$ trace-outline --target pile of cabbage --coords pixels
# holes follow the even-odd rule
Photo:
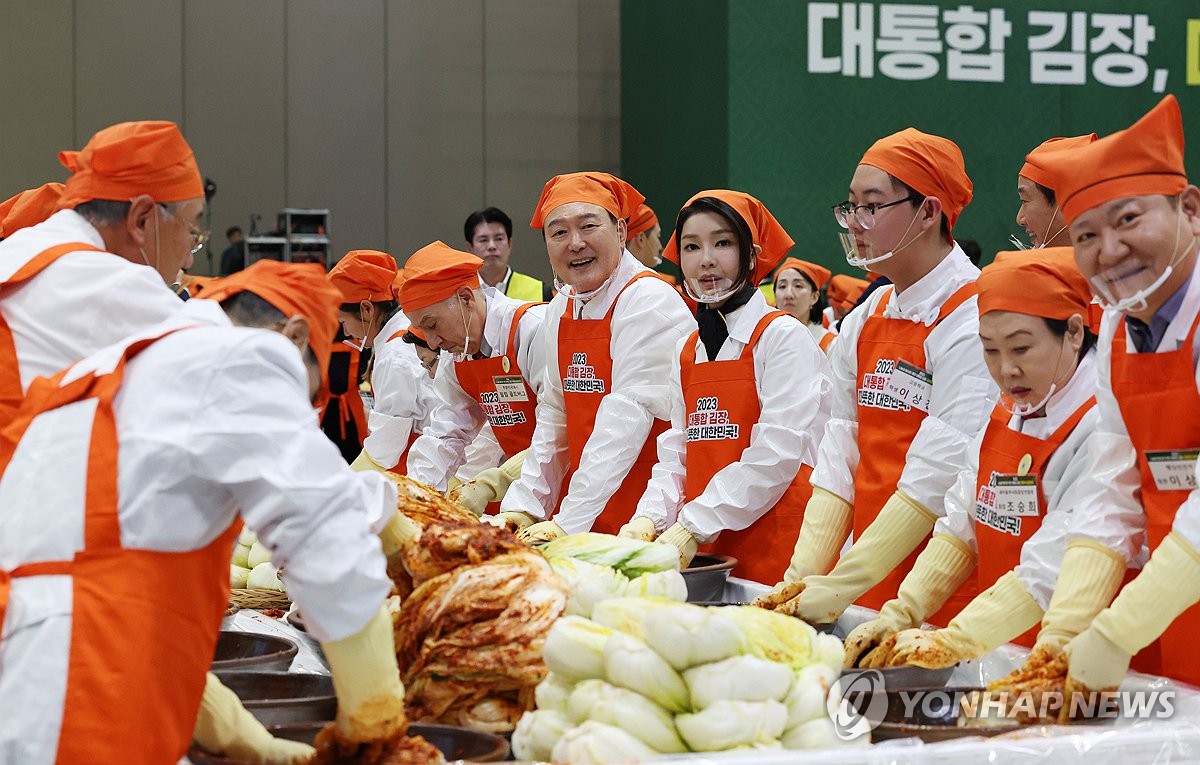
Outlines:
[[[567,584],[570,590],[565,614],[590,617],[598,604],[613,598],[647,596],[682,602],[687,598],[686,585],[681,573],[678,552],[673,546],[620,538],[610,535],[587,532],[561,537],[539,549],[554,570]]]
[[[518,759],[549,760],[558,763],[642,762],[670,754],[755,749],[810,749],[843,745],[826,713],[826,698],[841,669],[844,652],[838,638],[818,633],[798,619],[749,606],[703,607],[656,598],[618,598],[597,603],[590,619],[569,615],[558,620],[547,637],[543,655],[550,672],[536,688],[536,709],[521,717],[511,741]]]
[[[248,529],[243,529],[238,538],[230,564],[230,584],[232,589],[260,589],[287,592],[285,587],[270,559],[271,553],[258,540],[254,532]]]

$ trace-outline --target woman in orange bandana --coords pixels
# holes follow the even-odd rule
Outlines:
[[[875,645],[899,631],[889,663],[941,667],[978,657],[1011,640],[1057,650],[1074,634],[1070,626],[1050,617],[1039,634],[1033,631],[1049,607],[1087,460],[1086,442],[1093,436],[1098,418],[1094,394],[1096,381],[1095,338],[1085,323],[1092,295],[1068,248],[1054,247],[1031,252],[1001,252],[978,279],[981,338],[989,371],[1003,393],[987,427],[971,447],[968,463],[946,498],[946,514],[893,600],[883,605],[878,618],[857,627],[847,638],[846,666],[877,666],[886,658],[867,654]],[[914,630],[941,607],[946,598],[970,577],[977,577],[981,593],[941,630]]]
[[[623,536],[657,540],[678,547],[685,565],[702,545],[704,550],[737,557],[736,575],[768,584],[778,580],[786,568],[810,491],[808,479],[829,412],[828,364],[804,325],[784,312],[771,309],[756,286],[794,243],[767,209],[751,195],[727,190],[701,191],[681,210],[665,256],[682,267],[685,291],[698,302],[698,328],[678,346],[671,369],[671,427],[659,440],[659,463],[631,521],[620,531]]]
[[[813,338],[825,351],[836,335],[823,325],[825,303],[820,292],[830,280],[831,271],[819,265],[790,257],[785,259],[776,272],[774,279],[774,294],[776,307],[790,314],[808,326]]]

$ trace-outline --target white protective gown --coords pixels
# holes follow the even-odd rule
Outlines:
[[[458,380],[453,360],[446,358],[439,365],[434,385],[435,403],[428,424],[410,450],[406,475],[445,492],[450,477],[455,475],[464,461],[468,448],[482,432],[487,420],[475,399],[463,390]],[[536,306],[527,310],[522,317],[515,341],[517,346],[516,361],[524,379],[540,399],[545,387],[546,367],[546,347],[541,336],[546,306]],[[526,302],[512,299],[487,286],[482,290],[486,303],[486,316],[480,352],[490,358],[505,355],[514,313]]]
[[[391,588],[375,529],[380,529],[396,506],[395,487],[378,473],[354,473],[319,428],[307,395],[307,375],[297,348],[277,332],[233,327],[215,302],[192,299],[167,325],[211,325],[166,337],[130,361],[114,407],[119,443],[119,513],[123,547],[178,552],[203,548],[227,528],[238,513],[273,553],[272,561],[284,569],[290,597],[303,608],[310,634],[324,642],[357,633],[375,613]],[[46,508],[82,507],[91,416],[74,408],[91,404],[83,402],[40,416],[28,430],[0,484],[0,569],[10,570],[28,561],[70,559],[83,543],[83,513],[45,513]],[[0,762],[39,736],[52,747],[61,715],[71,634],[71,577],[33,576],[14,578],[0,648],[0,687]],[[76,366],[72,375],[112,369],[123,345],[93,354]],[[144,332],[151,337],[166,325]]]
[[[1024,544],[1014,574],[1043,610],[1047,609],[1055,586],[1089,466],[1086,445],[1096,432],[1100,412],[1094,406],[1081,420],[1048,460],[1043,476],[1042,490],[1047,501],[1041,526]],[[1026,419],[1015,415],[1010,418],[1009,428],[1043,440],[1055,433],[1096,391],[1096,349],[1086,353],[1069,382],[1046,403],[1046,417]],[[976,522],[976,492],[980,450],[984,435],[982,431],[973,440],[968,453],[968,463],[947,495],[945,504],[946,516],[938,520],[934,533],[947,533],[957,537],[977,553]],[[981,582],[981,591],[993,583]]]
[[[0,292],[0,310],[12,333],[23,391],[36,376],[49,376],[99,349],[157,323],[179,311],[183,304],[152,267],[132,263],[108,252],[80,251],[60,258],[27,283]],[[28,260],[51,246],[80,241],[102,249],[106,246],[97,229],[73,210],[61,210],[40,224],[20,230],[0,242],[0,261]]]
[[[634,515],[650,518],[660,533],[678,520],[700,543],[709,543],[722,530],[741,530],[749,527],[778,503],[803,463],[813,465],[831,406],[828,361],[802,322],[779,320],[766,327],[753,351],[755,378],[761,409],[759,421],[751,427],[750,441],[740,460],[717,471],[702,494],[684,505],[686,469],[686,411],[680,379],[680,355],[687,338],[678,344],[673,354],[670,375],[671,427],[658,438],[659,461]],[[726,316],[729,335],[717,355],[717,362],[739,358],[760,319],[773,310],[758,291],[746,305]],[[707,361],[707,350],[698,337],[695,342],[697,364]]]
[[[386,468],[396,465],[407,446],[411,434],[419,433],[428,425],[430,415],[436,403],[433,385],[421,363],[414,347],[399,337],[389,340],[393,335],[409,328],[409,322],[402,311],[397,311],[384,325],[374,339],[372,346],[373,358],[371,376],[373,402],[368,413],[368,435],[364,441],[364,448],[373,460]]]
[[[1089,458],[1088,475],[1081,490],[1077,523],[1072,527],[1071,536],[1091,539],[1111,549],[1136,566],[1139,558],[1144,559],[1146,516],[1139,499],[1141,482],[1137,457],[1111,386],[1111,342],[1122,318],[1118,311],[1105,310],[1099,335],[1097,401],[1100,417],[1095,436],[1089,442]],[[1200,309],[1200,277],[1193,273],[1176,317],[1170,324],[1156,352],[1177,350],[1183,343]],[[1193,489],[1176,512],[1173,527],[1193,548],[1200,549],[1200,489]],[[1196,335],[1193,350],[1193,362],[1200,358],[1200,333]],[[1135,349],[1132,338],[1126,337],[1130,353]],[[1200,391],[1200,366],[1197,366],[1197,386]],[[1196,476],[1200,480],[1200,462]]]
[[[977,297],[970,297],[930,333],[926,341],[927,369],[934,377],[934,389],[928,412],[908,450],[898,489],[939,517],[944,516],[944,497],[966,464],[972,438],[984,428],[1000,392],[986,369],[978,332]],[[853,504],[855,472],[860,459],[870,459],[872,455],[860,455],[858,447],[857,378],[857,347],[863,324],[889,290],[877,290],[843,319],[840,334],[829,350],[833,379],[833,406],[811,482]],[[891,300],[884,315],[932,325],[942,306],[961,286],[975,281],[980,273],[956,243],[951,251],[930,273]]]
[[[672,356],[683,338],[693,330],[696,322],[675,289],[659,278],[642,278],[620,293],[636,273],[650,271],[625,250],[611,279],[601,292],[577,310],[584,319],[603,319],[619,293],[622,297],[612,316],[613,385],[599,406],[595,428],[582,452],[579,469],[573,476],[555,520],[569,534],[588,530],[619,486],[618,476],[624,476],[638,457],[655,419],[670,420],[670,369]],[[546,384],[536,407],[537,427],[520,478],[510,486],[500,508],[504,511],[522,511],[543,519],[549,518],[558,501],[561,482],[569,467],[562,373],[558,361],[558,325],[569,299],[558,293],[548,306],[543,332],[546,351]]]

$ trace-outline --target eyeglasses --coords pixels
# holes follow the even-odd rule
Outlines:
[[[186,223],[193,245],[190,251],[190,255],[196,255],[203,249],[210,239],[210,232],[206,230],[199,230]],[[168,220],[174,217],[167,205],[162,203],[157,203],[163,212],[163,216]]]
[[[876,212],[906,202],[922,201],[920,197],[909,196],[889,203],[881,204],[874,203],[854,206],[848,201],[831,206],[836,221],[844,229],[849,229],[849,219],[852,214],[862,229],[869,230],[874,226]]]

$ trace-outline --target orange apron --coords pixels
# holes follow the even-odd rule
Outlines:
[[[0,311],[0,423],[7,423],[20,406],[23,397],[18,360],[13,336],[10,328]],[[0,280],[0,289],[17,286],[33,278],[58,259],[67,254],[80,251],[103,251],[87,243],[73,242],[59,245],[44,250],[19,267],[11,276]]]
[[[242,525],[238,519],[205,547],[184,553],[122,548],[117,493],[118,438],[112,405],[123,378],[126,363],[160,337],[134,341],[111,373],[86,375],[63,385],[64,373],[36,380],[0,445],[0,473],[9,466],[19,438],[38,414],[86,399],[97,399],[87,460],[83,547],[72,560],[29,563],[0,574],[0,620],[8,602],[10,577],[69,574],[72,578],[72,627],[65,697],[56,762],[62,765],[90,762],[160,765],[176,763],[188,749],[229,592],[227,569],[233,542]]]
[[[976,284],[970,283],[958,289],[943,305],[933,325],[884,317],[885,308],[894,296],[894,288],[888,290],[864,324],[857,344],[858,386],[857,399],[859,464],[855,474],[855,496],[853,512],[853,532],[857,540],[876,518],[885,503],[895,492],[905,464],[908,450],[927,413],[918,408],[904,404],[883,392],[887,381],[896,365],[902,361],[923,371],[927,363],[924,342],[935,327],[968,299],[977,294]],[[877,610],[896,596],[900,584],[911,569],[925,543],[920,543],[909,556],[886,577],[857,600],[857,604]],[[977,582],[972,576],[947,601],[941,610],[929,618],[929,622],[945,625],[977,592]]]
[[[714,475],[726,466],[739,461],[750,442],[751,429],[759,420],[761,409],[754,368],[753,351],[762,333],[771,322],[780,317],[793,318],[781,311],[772,311],[759,320],[748,342],[737,359],[696,363],[697,330],[687,339],[681,353],[681,385],[685,402],[687,442],[684,500],[690,502],[703,493]],[[713,543],[703,546],[700,551],[737,557],[738,564],[733,573],[737,576],[765,584],[781,581],[791,559],[807,502],[811,494],[809,479],[813,467],[802,463],[799,471],[776,504],[749,527],[739,530],[723,530]]]
[[[1198,315],[1179,350],[1158,353],[1129,353],[1124,320],[1116,329],[1112,346],[1112,388],[1135,451],[1141,476],[1141,499],[1146,515],[1147,542],[1153,551],[1171,530],[1176,512],[1190,494],[1186,484],[1168,486],[1165,480],[1156,480],[1148,455],[1163,457],[1159,454],[1200,448],[1200,393],[1197,389],[1193,344],[1200,319]],[[1147,655],[1157,649],[1160,653],[1159,673],[1195,685],[1200,685],[1200,658],[1195,647],[1200,628],[1200,603],[1184,611],[1157,641],[1135,656],[1134,667],[1143,671]]]
[[[360,351],[342,341],[334,341],[331,356],[335,359],[344,354],[347,358],[347,373],[346,388],[338,393],[330,391],[330,398],[320,418],[323,424],[327,411],[334,406],[337,410],[337,417],[336,421],[340,435],[339,445],[346,442],[351,436],[347,429],[348,424],[353,423],[358,450],[362,449],[362,444],[368,432],[366,414],[362,398],[357,383],[359,375]]]
[[[1009,427],[1010,413],[998,404],[993,412],[981,445],[976,485],[975,531],[978,547],[978,588],[981,592],[1019,564],[1022,547],[1041,526],[1048,508],[1043,489],[1043,478],[1048,461],[1097,401],[1092,397],[1081,406],[1052,434],[1044,440],[1013,430]],[[1034,646],[1039,626],[1030,629],[1012,642],[1028,647]],[[1037,505],[1025,504],[1035,496]]]
[[[834,340],[838,337],[837,333],[831,331],[827,331],[820,340],[818,344],[821,351],[827,353]]]
[[[516,335],[520,319],[529,308],[544,303],[526,303],[515,310],[507,342],[505,356],[455,362],[455,373],[462,389],[475,400],[485,415],[499,444],[508,458],[512,457],[530,446],[535,426],[536,395],[524,379],[517,362]]]
[[[603,319],[574,319],[574,299],[569,300],[559,323],[558,363],[560,372],[564,372],[563,385],[570,465],[563,482],[564,492],[569,486],[572,475],[578,470],[583,450],[595,427],[596,416],[602,399],[612,390],[613,366],[611,350],[611,322],[620,292]],[[614,534],[631,518],[638,502],[645,491],[653,467],[657,462],[656,439],[670,424],[665,421],[655,419],[638,456],[626,475],[613,477],[613,481],[620,483],[593,525],[591,531]],[[656,278],[653,272],[644,271],[636,274],[622,290],[640,278]]]

